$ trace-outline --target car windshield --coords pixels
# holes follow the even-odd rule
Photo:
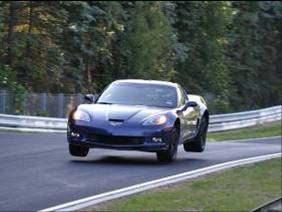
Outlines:
[[[96,103],[101,104],[116,104],[139,105],[143,105],[160,107],[164,107],[173,108],[177,106],[177,93],[176,88],[171,86],[165,85],[134,83],[113,83],[103,92],[99,98]]]

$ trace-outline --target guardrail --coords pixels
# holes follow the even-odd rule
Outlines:
[[[210,116],[209,132],[218,132],[231,130],[243,128],[265,123],[281,120],[282,105],[256,110],[242,112],[213,115]],[[55,118],[32,116],[10,115],[4,114],[0,114],[0,129],[13,130],[31,132],[65,132],[67,127],[67,119],[63,118]]]
[[[52,118],[48,117],[30,116],[14,115],[0,114],[0,129],[13,130],[31,132],[65,132],[67,128],[67,119],[63,118]]]
[[[214,115],[210,116],[210,120],[208,132],[218,132],[239,129],[256,125],[281,120],[282,107],[280,104],[279,106],[275,106],[267,108],[242,112],[232,113]]]

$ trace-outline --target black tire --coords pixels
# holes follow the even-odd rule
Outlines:
[[[86,157],[89,151],[89,149],[90,148],[81,146],[69,144],[69,152],[72,156],[81,157]]]
[[[206,138],[208,126],[208,119],[205,117],[203,117],[201,121],[200,129],[198,133],[194,139],[188,142],[183,144],[185,152],[203,152],[206,146]]]
[[[174,161],[177,157],[178,142],[179,138],[179,128],[178,130],[175,126],[172,131],[172,136],[170,144],[168,149],[163,151],[159,151],[156,153],[158,161],[162,162],[167,163]]]

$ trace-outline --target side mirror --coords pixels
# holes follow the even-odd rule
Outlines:
[[[198,106],[197,102],[193,101],[190,101],[186,102],[186,103],[182,110],[183,111],[187,110],[188,107],[197,107]]]
[[[87,102],[85,103],[94,103],[96,98],[95,95],[91,94],[87,94],[84,96],[84,100]]]
[[[188,101],[187,106],[188,107],[197,107],[198,106],[197,102],[193,101]]]

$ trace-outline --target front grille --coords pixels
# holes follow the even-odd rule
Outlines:
[[[103,144],[116,145],[134,145],[143,144],[144,138],[140,137],[136,137],[120,136],[115,136],[99,135],[95,135],[93,134],[89,137],[91,137],[91,140],[95,141],[95,142]]]

